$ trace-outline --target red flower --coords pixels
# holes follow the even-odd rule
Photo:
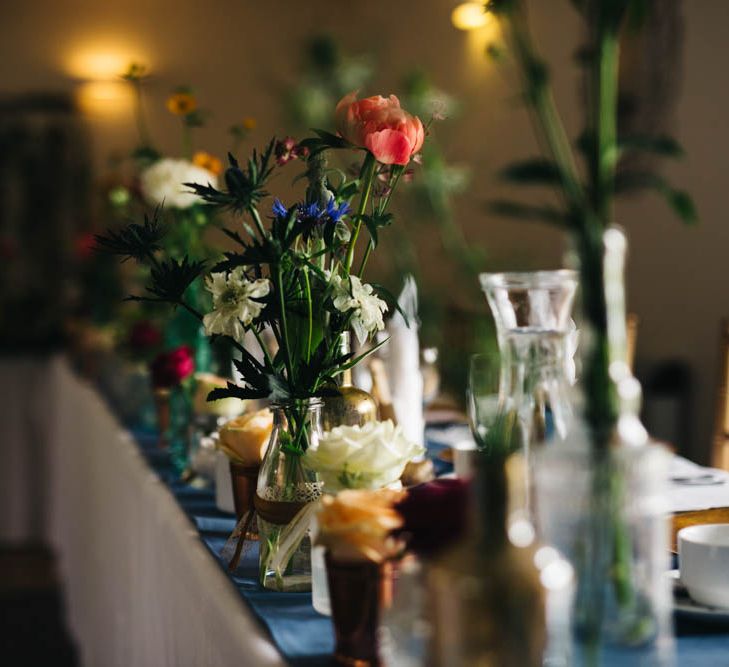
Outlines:
[[[82,262],[88,260],[93,254],[95,247],[95,237],[93,233],[89,232],[85,232],[78,235],[74,240],[74,251],[78,260]]]
[[[276,162],[280,167],[295,159],[307,157],[309,152],[307,148],[298,145],[295,139],[291,137],[286,137],[285,139],[277,141],[274,150]]]
[[[413,155],[419,151],[424,141],[424,128],[421,120],[402,109],[397,97],[391,94],[389,98],[377,96],[357,100],[356,92],[352,92],[340,100],[335,111],[336,126],[342,137],[357,146],[365,148],[371,152],[377,161],[383,164],[407,165]]]
[[[398,532],[407,542],[409,549],[422,556],[429,556],[455,542],[464,532],[466,525],[466,515],[470,496],[469,485],[460,479],[436,479],[409,489],[407,496],[394,507],[403,518],[403,526]]]
[[[129,337],[129,345],[135,352],[147,352],[159,346],[162,341],[162,334],[160,330],[147,320],[143,320],[136,323],[131,330]]]
[[[169,388],[179,384],[194,372],[195,366],[192,347],[187,346],[181,346],[167,353],[162,353],[155,358],[151,365],[152,381],[154,387],[159,388]]]

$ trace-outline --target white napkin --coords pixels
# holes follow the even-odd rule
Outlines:
[[[723,507],[729,507],[729,472],[717,469],[700,466],[682,457],[676,456],[672,459],[669,469],[669,504],[671,512],[693,511]]]
[[[408,275],[398,300],[398,304],[407,317],[409,326],[401,314],[397,311],[388,323],[387,330],[390,339],[387,345],[386,364],[395,413],[405,436],[412,441],[420,444],[424,444],[423,389],[423,381],[420,368],[420,353],[418,333],[419,324],[417,316],[418,309],[417,286],[413,277]]]

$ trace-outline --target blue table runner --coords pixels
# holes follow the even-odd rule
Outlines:
[[[257,543],[245,554],[234,576],[228,574],[226,564],[219,558],[219,553],[235,525],[235,517],[216,508],[214,490],[194,488],[177,480],[166,453],[157,450],[156,435],[141,431],[134,431],[135,439],[149,464],[174,495],[180,506],[199,533],[200,538],[269,634],[273,642],[287,661],[294,667],[322,666],[332,664],[331,654],[334,648],[334,638],[330,619],[319,614],[313,609],[310,593],[277,593],[262,588],[258,582],[258,548]],[[676,625],[677,663],[679,667],[729,667],[729,628],[692,622],[678,618]],[[449,472],[450,466],[435,457],[436,473]],[[428,449],[432,457],[445,447],[430,441]]]

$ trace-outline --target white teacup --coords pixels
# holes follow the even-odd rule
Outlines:
[[[729,524],[708,524],[688,527],[678,531],[678,542],[681,581],[696,602],[714,607],[729,608]]]

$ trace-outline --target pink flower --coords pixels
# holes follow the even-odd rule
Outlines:
[[[283,166],[292,160],[299,158],[307,158],[309,150],[305,147],[299,146],[294,138],[290,137],[286,137],[285,139],[277,141],[274,150],[275,158],[278,166]]]
[[[195,365],[192,349],[188,346],[181,346],[171,351],[158,355],[151,364],[152,382],[154,387],[159,388],[169,388],[179,384],[194,372]]]
[[[401,108],[398,98],[391,94],[389,98],[377,96],[357,100],[356,92],[352,92],[340,100],[335,110],[335,120],[338,131],[345,139],[358,146],[368,149],[381,164],[407,165],[413,155],[419,151],[424,141],[424,128],[419,118],[410,114]]]

